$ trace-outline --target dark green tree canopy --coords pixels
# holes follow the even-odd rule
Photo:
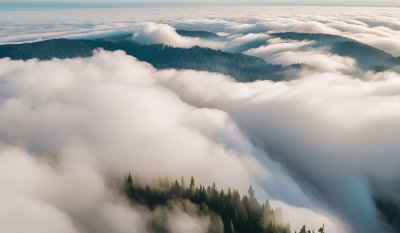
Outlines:
[[[136,185],[132,184],[130,172],[125,179],[127,186],[125,193],[132,203],[143,205],[148,207],[153,210],[159,206],[168,206],[169,201],[186,199],[193,203],[197,204],[199,209],[198,216],[209,216],[211,223],[208,233],[221,233],[219,229],[226,233],[290,233],[290,223],[283,223],[283,215],[280,207],[274,211],[270,205],[267,199],[265,203],[260,204],[255,197],[255,191],[250,184],[248,192],[249,196],[245,195],[242,198],[237,190],[229,188],[225,191],[222,189],[219,191],[215,183],[211,186],[206,187],[202,185],[196,188],[194,179],[192,176],[189,187],[185,186],[183,176],[180,183],[176,179],[171,185],[168,178],[164,179],[164,182],[159,179],[158,184],[159,186],[151,188],[150,186]],[[307,233],[305,226],[301,229],[300,233]],[[158,229],[166,229],[157,225]]]

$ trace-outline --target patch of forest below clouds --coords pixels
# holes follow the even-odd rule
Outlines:
[[[88,57],[92,56],[94,50],[100,48],[111,51],[122,50],[141,61],[146,61],[158,69],[189,69],[201,71],[215,72],[231,76],[240,82],[251,82],[257,80],[270,80],[275,81],[290,80],[303,70],[312,70],[316,68],[303,63],[286,66],[275,64],[270,64],[261,58],[240,53],[232,53],[196,46],[189,48],[174,47],[161,44],[142,45],[131,40],[131,34],[124,37],[92,40],[86,39],[54,39],[30,43],[0,45],[0,58],[8,57],[14,60],[27,60],[35,58],[42,60],[49,60],[53,58],[65,59],[67,58]],[[316,42],[311,46],[318,47],[323,46],[329,48],[329,52],[340,55],[354,58],[362,69],[378,72],[384,71],[400,64],[400,57],[396,58],[381,50],[346,37],[326,34],[283,32],[270,34],[271,36],[300,41],[308,40]],[[211,32],[199,31],[176,30],[178,34],[188,37],[196,37],[208,39],[227,39]],[[256,43],[260,47],[259,41],[241,45],[252,49]]]
[[[273,33],[269,35],[283,39],[297,40],[300,41],[306,40],[311,41],[315,41],[313,46],[316,47],[327,46],[330,52],[341,56],[354,58],[357,62],[360,68],[365,68],[379,72],[389,69],[395,65],[400,65],[400,57],[395,58],[390,54],[382,50],[349,38],[336,35],[325,34],[317,33],[308,33],[286,32],[280,33]]]
[[[255,192],[251,185],[248,190],[248,194],[241,197],[238,190],[228,188],[225,192],[223,189],[218,190],[214,181],[212,186],[205,187],[201,185],[197,186],[192,176],[189,186],[186,185],[183,176],[180,181],[170,182],[167,177],[163,180],[159,179],[151,188],[140,180],[137,175],[133,178],[130,173],[125,178],[124,193],[133,205],[141,205],[147,207],[156,213],[149,226],[152,232],[156,232],[165,233],[169,232],[168,219],[168,211],[178,208],[189,214],[198,218],[205,218],[209,221],[208,233],[291,233],[290,223],[285,224],[281,207],[273,209],[270,205],[268,198],[265,203],[260,204],[255,196]],[[304,225],[298,233],[306,233],[312,231],[307,231]],[[324,233],[324,227],[321,227],[317,232]]]
[[[101,48],[111,51],[122,50],[141,61],[148,62],[158,69],[191,69],[201,71],[217,72],[222,74],[229,75],[241,82],[251,82],[257,80],[268,80],[279,81],[287,79],[284,72],[290,70],[313,69],[313,67],[305,64],[295,64],[288,66],[274,64],[270,64],[261,58],[247,55],[240,53],[229,53],[218,50],[196,46],[191,48],[181,48],[169,46],[161,44],[141,45],[125,38],[119,39],[109,39],[87,40],[54,39],[31,43],[0,45],[0,58],[10,57],[13,60],[27,60],[35,58],[42,60],[49,60],[53,58],[57,58],[61,59],[92,56],[93,49]]]
[[[182,36],[190,37],[194,37],[206,39],[223,39],[226,38],[215,33],[204,31],[200,31],[182,30],[176,30],[177,34],[181,35]]]
[[[328,48],[328,51],[339,56],[355,58],[360,68],[368,70],[372,70],[376,72],[380,72],[391,68],[396,65],[400,65],[400,57],[394,57],[390,54],[384,51],[369,45],[365,44],[353,39],[341,36],[321,33],[310,33],[288,32],[283,32],[279,33],[274,33],[268,34],[274,37],[278,37],[282,39],[285,39],[301,41],[307,40],[308,41],[314,41],[313,48],[323,47]],[[214,33],[205,31],[196,31],[176,30],[181,36],[196,37],[204,39],[226,39],[225,37],[221,37]],[[261,46],[266,44],[266,41],[251,41],[245,43],[237,49],[237,52],[243,52],[247,50]]]

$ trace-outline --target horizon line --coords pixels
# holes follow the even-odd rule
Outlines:
[[[306,4],[297,4],[281,3],[277,4],[271,3],[155,3],[157,2],[144,4],[140,3],[124,3],[120,2],[114,3],[49,3],[1,3],[0,1],[0,11],[18,11],[41,10],[50,10],[73,9],[91,9],[102,8],[118,8],[153,7],[177,7],[210,6],[267,6],[304,7],[371,7],[384,8],[388,7],[392,8],[396,8],[400,7],[400,3],[398,6],[382,5],[374,5],[352,4]]]

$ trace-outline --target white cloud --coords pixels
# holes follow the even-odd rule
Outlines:
[[[320,71],[333,72],[337,71],[344,72],[350,72],[357,69],[357,62],[353,59],[349,57],[344,57],[324,51],[323,48],[315,49],[308,47],[313,44],[313,41],[293,41],[283,40],[279,38],[275,38],[270,40],[269,40],[267,45],[245,51],[246,54],[261,57],[269,63],[275,64],[290,65],[296,63],[303,63],[314,66]]]
[[[0,43],[28,41],[58,37],[74,38],[135,32],[135,39],[143,43],[163,43],[180,47],[202,46],[232,51],[250,43],[257,44],[246,53],[261,57],[269,62],[285,64],[304,62],[317,67],[319,72],[303,72],[297,80],[275,83],[268,81],[249,83],[237,83],[225,76],[206,72],[166,70],[159,71],[120,52],[100,52],[88,59],[54,60],[45,62],[0,60],[0,139],[6,143],[0,147],[0,192],[3,197],[21,205],[13,214],[25,211],[39,222],[51,215],[55,224],[37,230],[42,232],[55,231],[60,228],[81,232],[121,232],[123,228],[143,233],[145,225],[130,222],[142,222],[147,214],[126,207],[126,203],[114,202],[115,197],[105,184],[104,175],[107,171],[134,171],[147,175],[168,174],[175,178],[195,176],[196,183],[209,184],[214,181],[222,188],[229,186],[245,190],[249,182],[257,182],[259,188],[265,188],[269,196],[297,206],[309,208],[318,214],[306,215],[313,219],[322,214],[329,217],[332,231],[363,232],[378,232],[382,230],[370,198],[372,189],[368,179],[372,176],[380,181],[398,183],[398,173],[399,103],[400,78],[396,72],[372,73],[357,73],[357,79],[353,75],[355,63],[352,59],[309,49],[310,42],[270,40],[267,47],[262,44],[271,38],[266,32],[292,31],[335,34],[349,37],[379,48],[396,55],[400,55],[399,10],[394,8],[274,7],[231,7],[227,9],[216,6],[212,9],[205,7],[114,9],[64,10],[25,13],[1,12]],[[175,33],[174,29],[205,30],[227,35],[226,41],[213,41],[182,37]],[[44,151],[59,151],[59,165],[50,165],[36,160],[32,154]],[[18,229],[7,220],[1,227],[14,231]],[[314,227],[327,219],[322,217],[310,224]],[[36,208],[43,209],[43,215],[35,215]],[[5,201],[0,199],[0,205],[8,207]],[[268,158],[264,147],[275,161]]]
[[[27,214],[43,209],[43,216],[37,216],[41,222],[48,213],[54,215],[54,225],[49,225],[49,232],[60,228],[80,232],[124,232],[128,229],[134,232],[144,232],[147,216],[139,210],[132,210],[126,202],[119,199],[107,185],[107,174],[111,173],[121,177],[129,171],[147,176],[168,175],[173,178],[194,176],[197,184],[209,185],[215,181],[220,188],[236,187],[243,193],[256,178],[268,179],[279,188],[278,180],[273,177],[279,175],[279,182],[284,182],[286,186],[299,190],[296,184],[279,167],[269,173],[257,159],[265,154],[254,146],[225,112],[216,109],[196,108],[182,102],[178,96],[159,84],[159,80],[196,74],[200,77],[224,77],[221,75],[190,71],[178,72],[174,70],[157,71],[146,63],[139,62],[121,51],[112,52],[98,51],[92,58],[82,59],[53,60],[42,62],[36,60],[20,61],[0,60],[1,100],[0,140],[5,141],[0,147],[0,189],[17,193],[28,202],[15,211],[11,218],[27,208],[33,208]],[[16,232],[24,231],[11,223],[5,227]],[[187,227],[177,223],[174,229],[178,232]],[[194,219],[192,227],[201,230]],[[266,158],[272,167],[279,165]],[[1,202],[8,202],[7,194]]]
[[[368,174],[386,182],[397,182],[399,161],[396,154],[399,149],[397,141],[400,125],[398,120],[400,103],[397,97],[400,90],[399,82],[400,78],[397,73],[388,72],[380,74],[367,73],[366,81],[339,74],[325,73],[304,74],[299,80],[275,83],[268,81],[249,83],[237,83],[222,79],[209,78],[198,81],[196,77],[165,80],[165,84],[187,102],[195,106],[225,110],[246,132],[260,140],[273,157],[288,169],[312,203],[321,209],[339,216],[351,226],[354,232],[380,232],[380,224],[376,217],[372,200]],[[297,193],[270,193],[275,198],[281,198],[288,203],[301,206]],[[270,185],[264,184],[267,190]]]
[[[335,216],[330,216],[328,217],[317,213],[309,209],[291,206],[283,202],[275,200],[271,200],[270,203],[272,208],[276,208],[281,207],[283,211],[283,215],[284,219],[290,219],[291,230],[299,232],[302,226],[305,225],[307,230],[317,232],[320,227],[324,226],[325,232],[348,232],[349,230],[335,223]]]
[[[126,208],[125,202],[116,201],[112,191],[107,188],[104,174],[131,171],[150,176],[164,173],[176,178],[195,176],[196,183],[209,184],[215,181],[221,188],[236,187],[244,193],[249,183],[257,184],[256,190],[264,189],[270,197],[284,201],[291,205],[309,208],[334,220],[332,228],[371,232],[380,229],[370,197],[367,173],[374,174],[379,180],[396,181],[399,162],[393,152],[397,150],[399,103],[397,97],[400,77],[395,72],[366,73],[365,81],[334,73],[304,73],[300,79],[288,82],[270,82],[238,83],[223,75],[204,72],[167,70],[159,71],[119,51],[113,53],[100,51],[90,58],[45,61],[30,60],[25,62],[6,59],[0,60],[1,98],[0,112],[2,116],[0,138],[7,144],[21,145],[31,152],[56,151],[56,163],[52,165],[38,161],[21,148],[2,145],[0,187],[49,205],[59,214],[60,224],[68,224],[70,218],[78,232],[82,228],[98,232],[102,229],[117,232],[121,229],[117,222],[132,218],[138,221],[147,216]],[[271,161],[261,149],[265,147],[278,162]],[[121,213],[121,217],[116,223],[112,213]],[[121,222],[130,228],[129,222]],[[315,227],[319,220],[310,225]]]
[[[53,232],[68,233],[77,233],[78,231],[74,226],[70,218],[66,214],[47,203],[35,200],[28,196],[12,190],[5,190],[1,188],[0,191],[0,229],[4,232],[38,232],[49,233]]]
[[[0,32],[0,43],[4,43],[28,41],[34,41],[40,38],[45,39],[57,37],[74,38],[107,36],[132,32],[137,25],[143,25],[142,22],[154,22],[163,26],[149,26],[155,30],[148,30],[153,41],[165,42],[182,47],[197,45],[215,48],[228,49],[232,45],[195,39],[178,37],[172,33],[168,25],[178,29],[199,30],[236,34],[260,33],[290,31],[334,34],[349,37],[384,50],[396,56],[400,56],[400,37],[398,19],[399,12],[397,8],[371,7],[366,8],[348,7],[272,6],[215,6],[211,8],[207,7],[141,8],[113,9],[79,9],[44,11],[33,11],[20,14],[13,12],[2,12],[0,18],[3,22]],[[159,38],[161,32],[165,34],[163,38]]]

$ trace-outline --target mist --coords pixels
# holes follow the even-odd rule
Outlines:
[[[95,216],[107,219],[110,215],[104,205],[126,212],[128,219],[144,217],[125,207],[115,194],[106,187],[106,173],[122,174],[131,171],[146,175],[167,174],[174,177],[195,175],[200,183],[209,184],[215,181],[225,188],[232,186],[245,191],[249,183],[257,184],[258,190],[264,189],[267,195],[295,206],[305,207],[330,217],[334,222],[331,228],[347,229],[352,232],[381,230],[381,224],[377,219],[369,192],[368,173],[372,174],[382,180],[396,182],[398,161],[392,152],[397,151],[397,98],[393,98],[399,78],[396,73],[368,74],[368,82],[346,76],[327,73],[312,73],[291,82],[275,83],[268,81],[249,83],[238,83],[223,75],[204,72],[167,70],[160,71],[121,52],[98,51],[92,58],[45,61],[30,60],[25,62],[1,59],[2,101],[0,110],[3,117],[1,121],[2,157],[2,190],[7,194],[14,192],[26,199],[27,205],[48,206],[48,210],[55,217],[59,216],[60,226],[65,225],[80,232],[79,226],[89,230],[110,229],[117,232],[114,220],[101,221],[100,225],[92,221]],[[40,152],[55,151],[56,164],[40,159]],[[137,229],[127,223],[127,229]],[[392,161],[389,168],[386,160]]]
[[[182,102],[177,95],[157,83],[157,79],[178,74],[173,71],[157,71],[148,64],[140,62],[120,51],[113,52],[98,51],[92,58],[84,59],[52,60],[44,63],[36,60],[20,61],[0,60],[1,74],[1,123],[1,181],[2,204],[7,210],[13,200],[19,204],[7,218],[2,218],[1,226],[14,232],[22,232],[28,228],[35,232],[50,232],[61,229],[65,232],[124,232],[129,231],[144,232],[146,216],[130,209],[125,200],[114,190],[107,187],[107,180],[110,175],[121,177],[131,171],[149,177],[159,175],[174,178],[195,176],[199,184],[210,185],[216,181],[222,188],[235,187],[244,193],[250,183],[256,183],[253,178],[273,176],[253,155],[265,153],[255,147],[225,112],[214,109],[197,108]],[[33,221],[25,227],[12,224],[22,212]],[[283,179],[296,186],[289,176],[278,176]],[[52,215],[53,223],[47,227],[48,215]],[[203,72],[202,76],[215,75]],[[23,229],[10,228],[16,226]]]
[[[214,6],[210,8],[206,6],[199,6],[195,8],[183,7],[165,8],[161,7],[141,8],[113,9],[64,9],[49,11],[34,11],[18,16],[12,12],[2,12],[0,18],[3,22],[0,33],[0,43],[11,43],[53,38],[79,38],[105,34],[107,35],[124,32],[132,32],[136,24],[146,22],[151,22],[159,24],[167,24],[177,29],[202,30],[227,33],[233,35],[245,35],[251,33],[260,33],[289,31],[319,33],[325,33],[349,37],[386,51],[396,56],[400,56],[399,31],[400,26],[397,20],[399,13],[397,8],[349,7],[274,6]]]
[[[395,154],[399,149],[396,140],[399,131],[398,114],[397,84],[399,77],[397,73],[388,72],[380,75],[369,74],[365,81],[347,76],[328,73],[319,73],[309,74],[297,80],[285,83],[259,82],[249,84],[229,83],[223,84],[224,80],[208,79],[214,84],[206,84],[203,89],[200,84],[192,79],[171,79],[165,83],[178,92],[183,99],[194,106],[221,109],[229,113],[241,127],[257,138],[274,159],[281,162],[298,182],[303,185],[303,190],[317,202],[319,206],[338,214],[353,227],[353,232],[376,232],[381,230],[379,221],[377,221],[371,195],[374,186],[369,180],[370,175],[383,182],[397,183],[398,173],[397,168],[399,161]],[[296,201],[297,194],[290,196],[269,193],[275,198],[279,196],[288,203],[301,206],[300,202]],[[190,88],[196,83],[196,88]],[[265,189],[270,188],[265,184]]]
[[[364,71],[354,58],[340,56],[329,51],[329,46],[315,46],[315,41],[286,40],[271,36],[271,33],[290,31],[341,35],[381,49],[395,56],[400,56],[399,11],[395,8],[299,7],[279,6],[269,7],[237,6],[208,8],[200,6],[195,9],[191,7],[127,9],[82,9],[28,12],[17,17],[11,12],[1,12],[0,43],[20,43],[56,38],[82,38],[91,39],[131,35],[130,40],[140,44],[164,44],[176,47],[190,48],[196,45],[229,52],[239,52],[263,58],[269,63],[286,65],[305,63],[315,68],[296,72],[292,80],[273,82],[268,80],[242,84],[223,74],[185,70],[159,70],[120,51],[112,52],[98,50],[89,58],[16,61],[0,58],[0,207],[0,229],[9,232],[152,232],[148,225],[160,211],[168,211],[171,232],[204,232],[209,221],[184,212],[181,208],[154,211],[133,205],[114,187],[110,187],[109,180],[133,172],[147,178],[166,175],[172,179],[195,177],[198,184],[211,185],[214,181],[223,189],[236,188],[244,195],[251,182],[260,200],[272,199],[271,204],[283,207],[285,220],[290,221],[293,233],[306,223],[308,229],[317,229],[324,223],[326,232],[396,232],[396,218],[388,220],[387,214],[398,209],[399,157],[400,77],[397,66],[385,72]],[[210,31],[221,35],[219,39],[192,38],[179,35],[175,29]],[[16,224],[22,218],[27,219],[26,224]]]

